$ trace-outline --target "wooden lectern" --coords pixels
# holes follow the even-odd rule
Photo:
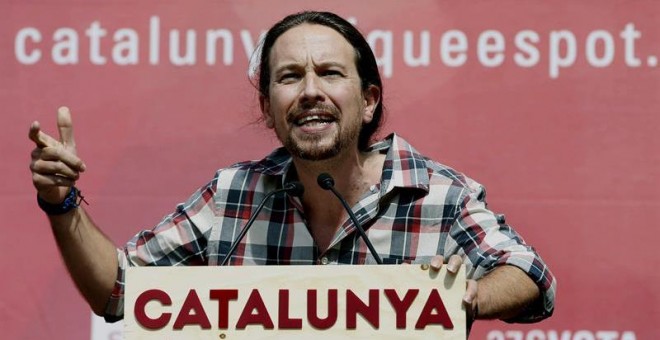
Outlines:
[[[464,265],[456,275],[448,274],[445,268],[438,272],[430,270],[428,265],[334,265],[330,266],[248,266],[226,267],[135,267],[127,269],[125,296],[125,339],[134,339],[380,339],[466,339],[466,316],[462,301],[466,285]]]

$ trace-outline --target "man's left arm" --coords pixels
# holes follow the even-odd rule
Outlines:
[[[498,267],[482,278],[468,283],[468,288],[463,302],[472,310],[472,317],[478,319],[492,319],[511,320],[521,316],[534,307],[541,303],[541,296],[539,288],[529,277],[527,274],[517,267],[509,265],[503,265]]]
[[[553,314],[556,285],[555,278],[534,248],[526,244],[520,235],[507,223],[498,221],[494,213],[486,207],[484,187],[472,182],[472,190],[464,197],[457,217],[450,232],[450,238],[456,241],[457,249],[445,249],[445,255],[450,257],[448,263],[450,273],[453,261],[468,264],[468,289],[464,299],[470,316],[476,312],[476,319],[499,319],[511,322],[537,322]]]
[[[529,309],[539,308],[538,304],[542,304],[542,296],[539,288],[526,273],[517,267],[509,265],[501,265],[479,280],[468,280],[465,294],[463,298],[470,319],[492,319],[511,320],[524,315]],[[452,255],[447,264],[447,268],[450,273],[457,273],[464,260],[458,255]],[[442,266],[444,261],[442,256],[436,256],[431,262],[432,269],[439,270]]]

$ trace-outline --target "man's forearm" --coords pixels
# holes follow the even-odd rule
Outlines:
[[[478,319],[500,319],[505,320],[517,317],[540,298],[540,291],[537,285],[531,280],[527,274],[517,267],[509,265],[504,265],[498,267],[478,281],[477,299],[478,309]]]
[[[99,230],[81,206],[63,215],[49,216],[52,229],[63,259],[74,282],[95,313],[101,315],[114,286],[117,270],[117,260],[116,249],[113,243]]]

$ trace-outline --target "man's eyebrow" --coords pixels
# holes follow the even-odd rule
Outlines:
[[[299,63],[293,62],[288,62],[274,67],[273,66],[272,73],[273,77],[278,78],[284,74],[288,72],[304,72],[305,66]],[[334,61],[328,61],[315,64],[314,69],[317,71],[322,71],[327,70],[332,68],[337,69],[341,73],[347,72],[347,68],[345,64],[340,62]]]
[[[326,62],[322,62],[316,65],[318,67],[322,67],[326,68],[331,67],[338,67],[344,69],[346,68],[346,65],[343,63],[335,61],[328,61]]]
[[[273,68],[273,71],[276,73],[280,73],[284,71],[293,70],[304,68],[304,67],[299,64],[294,62],[289,62],[291,63],[287,63],[280,65],[279,65]]]
[[[305,66],[295,62],[289,62],[284,64],[275,66],[273,69],[275,72],[279,72],[288,70],[292,70],[305,68]],[[343,63],[335,61],[326,61],[315,64],[315,68],[319,68],[338,67],[344,69],[346,68],[346,65]]]

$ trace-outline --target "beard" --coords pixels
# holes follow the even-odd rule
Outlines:
[[[331,136],[308,135],[303,137],[295,136],[290,132],[280,138],[283,145],[289,152],[293,156],[304,160],[317,161],[326,160],[334,157],[351,147],[357,148],[359,135],[362,127],[362,123],[360,115],[355,115],[355,120],[344,126],[340,124],[340,118],[345,117],[338,113],[336,108],[322,105],[319,109],[332,113],[338,119],[330,124],[337,124],[336,132]],[[291,117],[298,117],[295,111],[288,116]],[[293,125],[292,118],[288,121]]]
[[[305,160],[316,161],[329,159],[339,154],[343,150],[346,143],[342,140],[340,132],[332,136],[333,140],[329,145],[325,145],[322,143],[327,137],[323,138],[316,136],[307,138],[303,141],[296,140],[292,135],[288,135],[283,143],[284,147],[288,150],[291,155]]]

